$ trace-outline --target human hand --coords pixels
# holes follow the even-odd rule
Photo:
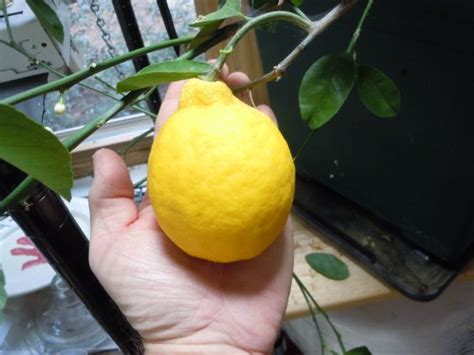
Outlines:
[[[293,264],[293,235],[290,220],[278,238],[264,253],[254,259],[226,264],[214,263],[189,256],[176,247],[160,228],[147,197],[137,208],[133,200],[134,194],[133,187],[126,165],[120,157],[110,150],[103,149],[94,154],[94,179],[89,198],[91,214],[91,240],[89,258],[91,268],[101,283],[143,339],[145,350],[151,353],[269,353],[278,334],[289,294]],[[170,85],[157,118],[157,131],[177,108],[183,82],[177,82]],[[239,86],[249,81],[244,73],[229,73],[225,67],[221,77],[231,87]],[[271,109],[265,105],[258,108],[274,119]]]

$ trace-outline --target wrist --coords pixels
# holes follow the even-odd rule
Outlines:
[[[178,354],[230,354],[234,355],[249,354],[271,354],[273,346],[273,341],[267,345],[255,344],[246,339],[236,339],[225,332],[217,330],[212,327],[208,327],[204,329],[192,331],[185,331],[181,329],[180,337],[175,333],[161,329],[158,336],[155,332],[142,334],[145,355]]]
[[[257,352],[253,352],[241,349],[225,344],[165,344],[167,343],[156,344],[144,343],[145,355],[175,354],[224,354],[241,355],[248,354],[260,354]]]

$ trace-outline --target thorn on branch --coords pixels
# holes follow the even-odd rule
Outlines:
[[[285,74],[286,76],[286,68],[283,67],[279,65],[275,66],[274,67],[274,71],[275,81],[279,81]]]

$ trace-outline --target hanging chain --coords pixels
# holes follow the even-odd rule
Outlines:
[[[90,7],[91,11],[95,14],[96,18],[96,24],[101,32],[103,41],[106,44],[108,53],[111,58],[115,57],[117,54],[116,48],[112,45],[111,40],[111,36],[108,32],[105,27],[106,24],[104,19],[100,15],[100,9],[99,0],[91,0]],[[120,79],[124,79],[125,75],[118,66],[114,66],[118,74]]]

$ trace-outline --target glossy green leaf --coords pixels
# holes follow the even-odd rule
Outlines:
[[[358,347],[345,352],[344,355],[372,355],[372,354],[369,349],[365,346],[360,346],[362,347]]]
[[[12,106],[3,104],[0,104],[0,159],[4,160],[28,174],[48,187],[61,195],[69,201],[71,197],[71,190],[73,183],[73,175],[71,165],[71,157],[65,146],[60,142],[56,136]]]
[[[300,85],[299,94],[299,101],[300,111],[303,119],[309,123],[310,128],[315,129],[320,127],[329,121],[339,110],[346,100],[354,84],[356,73],[355,63],[352,57],[346,53],[341,54],[334,54],[323,57],[319,59],[307,70]]]
[[[357,84],[360,98],[363,103],[370,112],[379,117],[393,117],[397,115],[400,107],[400,94],[398,89],[394,82],[386,75],[378,69],[370,66],[360,65],[357,70]]]
[[[64,40],[64,32],[62,24],[56,13],[54,11],[44,0],[25,0],[33,12],[44,29],[55,39],[62,44]]]
[[[190,26],[197,27],[202,27],[207,25],[211,23],[222,21],[231,18],[245,18],[244,14],[241,11],[241,0],[226,0],[222,7],[216,11],[208,14],[204,16],[199,16],[194,22],[190,24]]]
[[[145,88],[164,83],[192,78],[198,76],[207,72],[211,67],[208,63],[189,60],[173,60],[175,61],[170,61],[153,64],[141,70],[137,73],[121,81],[117,85],[117,91],[119,92],[130,91]]]
[[[4,287],[5,285],[5,281],[4,274],[2,269],[0,269],[0,311],[3,310],[6,304],[7,299],[7,295]]]
[[[330,279],[335,280],[344,280],[348,278],[350,274],[347,265],[337,257],[331,254],[325,253],[313,253],[305,255],[305,258],[310,267],[322,275]]]

